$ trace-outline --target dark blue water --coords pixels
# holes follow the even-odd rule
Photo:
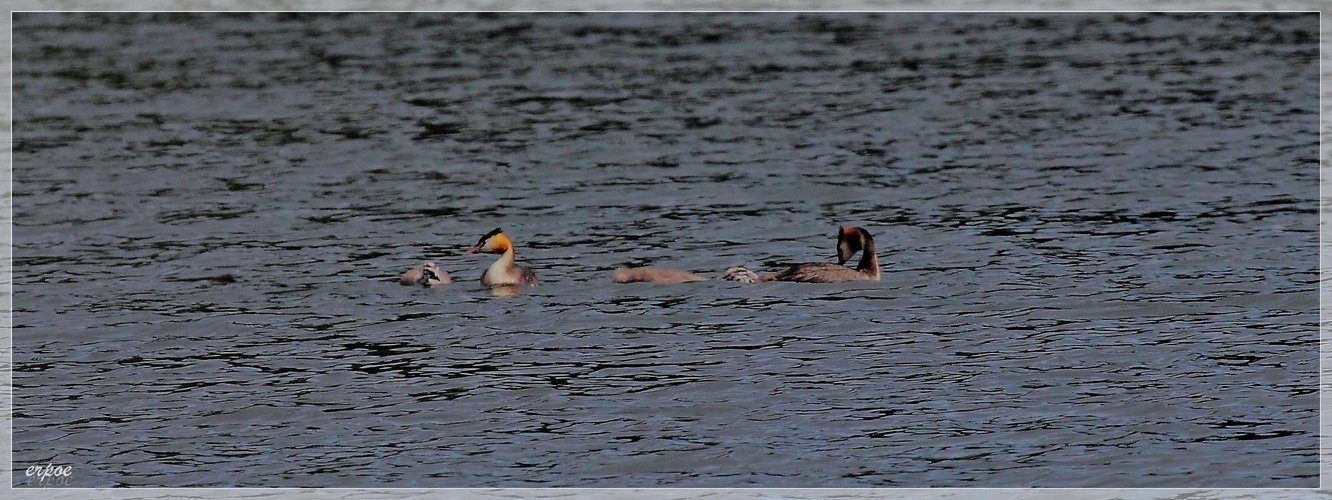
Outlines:
[[[309,14],[18,14],[14,17],[14,482],[35,487],[25,468],[53,462],[70,466],[72,486],[398,486],[1317,487],[1318,14]],[[883,281],[851,284],[612,284],[614,267],[651,265],[714,275],[735,264],[771,273],[791,262],[829,261],[838,225],[865,227],[877,240]],[[493,257],[461,254],[495,226],[503,228],[542,283],[508,298],[475,282]],[[437,262],[456,282],[433,290],[398,286],[397,276],[426,259]]]

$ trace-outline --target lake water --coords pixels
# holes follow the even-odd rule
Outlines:
[[[14,483],[34,487],[25,468],[50,462],[71,466],[71,486],[733,487],[780,486],[1314,487],[1318,485],[1318,14],[375,14],[20,14],[14,17]],[[883,281],[848,284],[612,284],[615,267],[653,265],[714,275],[733,265],[774,273],[787,263],[830,260],[838,225],[865,227],[878,241]],[[504,229],[542,282],[509,298],[475,281],[494,256],[460,255],[496,226]],[[398,275],[425,260],[437,262],[456,282],[432,289],[398,286]]]

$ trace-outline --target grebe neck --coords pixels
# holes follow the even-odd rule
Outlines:
[[[860,233],[863,243],[862,256],[858,264],[857,269],[859,271],[868,273],[874,280],[878,280],[880,276],[875,244],[871,236],[862,230]]]
[[[508,247],[503,253],[498,260],[487,269],[485,278],[486,284],[513,283],[509,278],[509,269],[513,268],[514,254],[513,247]]]

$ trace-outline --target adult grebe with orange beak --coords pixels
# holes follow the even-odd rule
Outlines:
[[[479,239],[477,245],[465,252],[464,255],[480,252],[497,254],[501,254],[500,258],[491,265],[483,274],[480,280],[482,284],[492,286],[526,284],[537,284],[537,279],[534,273],[528,269],[515,264],[515,253],[513,243],[500,229],[496,228]]]

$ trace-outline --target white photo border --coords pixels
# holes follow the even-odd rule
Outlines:
[[[647,498],[656,500],[704,498],[721,500],[742,499],[846,499],[1069,500],[1120,499],[1126,500],[1325,499],[1332,497],[1327,480],[1332,474],[1329,458],[1329,405],[1326,374],[1332,304],[1332,282],[1321,275],[1332,270],[1332,228],[1326,215],[1332,212],[1332,162],[1326,145],[1332,137],[1330,89],[1332,45],[1332,4],[1321,0],[1018,0],[552,0],[278,0],[11,0],[0,25],[3,99],[3,123],[8,127],[0,135],[0,194],[0,316],[0,441],[0,457],[9,472],[3,481],[3,496],[12,499],[213,499],[232,498],[349,500],[354,499],[576,499]],[[1146,12],[1185,11],[1320,12],[1319,241],[1320,288],[1320,489],[1233,489],[911,488],[907,489],[805,488],[443,488],[338,488],[316,489],[268,488],[146,488],[136,489],[14,488],[13,437],[13,298],[12,279],[13,213],[13,110],[12,19],[15,11],[460,11],[915,11],[944,12]]]

